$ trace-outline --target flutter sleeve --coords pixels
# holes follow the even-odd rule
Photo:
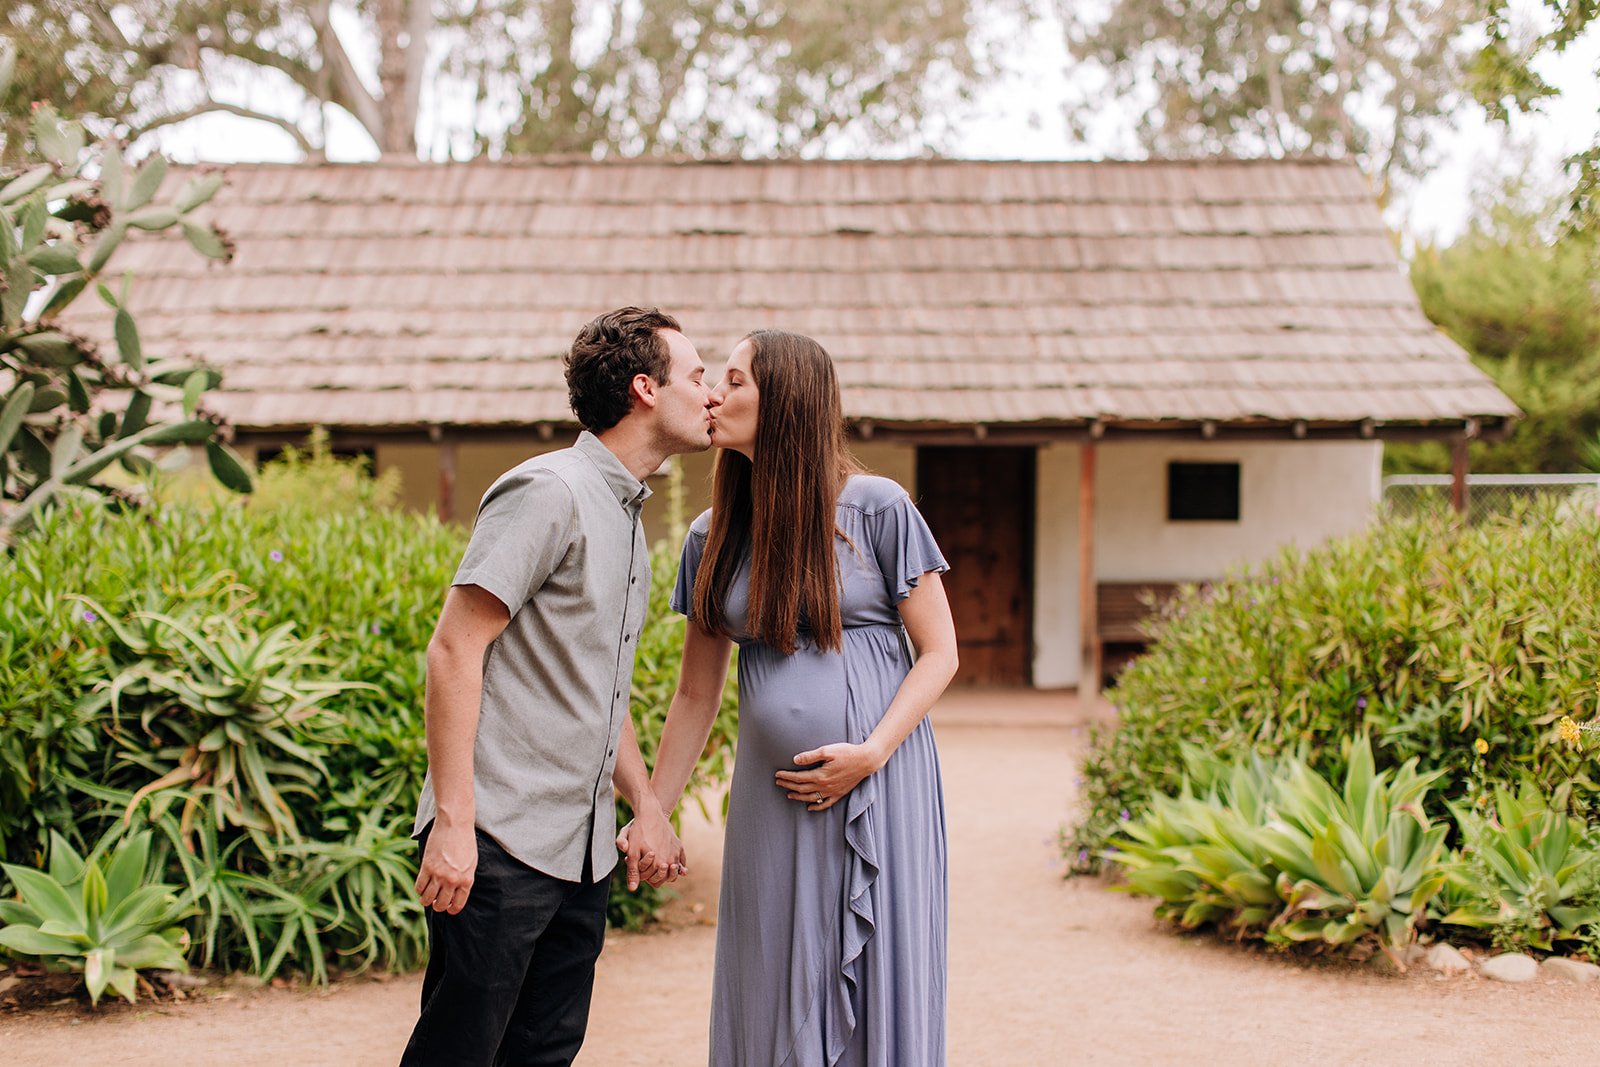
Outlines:
[[[706,511],[692,524],[685,538],[681,554],[677,578],[670,601],[670,607],[674,611],[692,618],[693,591],[699,565],[704,551],[709,525],[710,512]]]
[[[946,573],[950,568],[924,518],[909,498],[903,493],[868,517],[867,525],[880,572],[884,576],[886,591],[893,603],[904,601],[925,573]]]

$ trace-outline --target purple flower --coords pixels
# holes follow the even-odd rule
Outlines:
[[[1078,853],[1078,862],[1081,864],[1086,863],[1089,855],[1087,849],[1080,849]]]
[[[370,631],[373,635],[377,635],[381,633],[381,625],[377,622],[370,623]]]
[[[269,552],[268,557],[272,562],[277,563],[282,562],[284,558],[284,555],[282,551],[275,549]]]
[[[82,612],[81,617],[84,622],[92,623],[97,621],[97,615],[92,611],[86,610]]]
[[[1368,702],[1365,697],[1360,697],[1356,702],[1357,709],[1366,709]]]
[[[1075,778],[1075,786],[1080,788],[1083,784],[1084,780],[1082,775],[1076,775]]]
[[[1122,809],[1119,816],[1121,821],[1129,821],[1131,818],[1131,814],[1128,809]]]

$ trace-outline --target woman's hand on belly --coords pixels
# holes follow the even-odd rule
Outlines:
[[[869,742],[865,744],[835,743],[796,755],[793,762],[805,770],[779,770],[775,776],[776,787],[787,790],[788,799],[805,804],[810,811],[827,811],[867,777],[882,768],[887,759]]]

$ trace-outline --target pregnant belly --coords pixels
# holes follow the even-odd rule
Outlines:
[[[848,741],[846,730],[847,690],[843,655],[802,649],[786,657],[763,645],[748,644],[741,648],[739,659],[739,730],[736,769],[746,774],[759,770],[763,775],[780,768],[792,768],[794,755],[823,745]]]

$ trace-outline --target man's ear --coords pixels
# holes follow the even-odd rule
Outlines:
[[[636,404],[642,408],[653,409],[656,405],[658,396],[657,391],[658,387],[652,375],[642,373],[634,376],[630,383],[630,404]]]

